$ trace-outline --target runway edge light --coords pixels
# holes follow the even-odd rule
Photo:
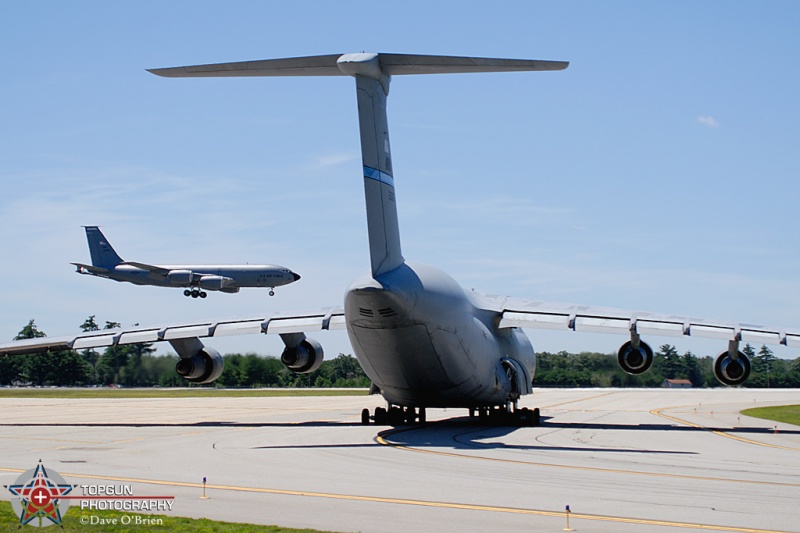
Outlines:
[[[201,499],[208,499],[208,498],[206,494],[206,487],[207,479],[204,475],[203,480],[203,493],[201,497]]]
[[[569,520],[569,516],[571,512],[570,507],[569,505],[566,505],[565,511],[566,523],[566,527],[562,529],[564,530],[562,531],[575,531],[575,529],[570,528]]]

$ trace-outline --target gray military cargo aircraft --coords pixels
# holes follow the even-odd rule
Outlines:
[[[269,294],[274,296],[274,288],[294,282],[300,279],[299,275],[284,267],[276,265],[154,265],[122,260],[97,226],[85,226],[92,264],[72,263],[78,273],[107,278],[117,281],[143,285],[184,288],[184,296],[196,298],[207,298],[206,290],[228,293],[237,293],[242,287],[253,287],[270,288]]]
[[[617,353],[620,366],[630,374],[641,374],[651,367],[654,353],[642,335],[709,337],[727,341],[727,347],[716,360],[713,371],[724,385],[740,385],[750,374],[750,362],[739,349],[740,341],[800,346],[800,330],[720,322],[688,317],[488,296],[464,289],[443,271],[418,263],[406,262],[401,251],[386,110],[391,76],[417,74],[564,70],[568,62],[373,53],[353,53],[155,69],[149,72],[166,77],[303,76],[352,76],[356,84],[371,265],[371,270],[351,284],[345,293],[344,306],[302,313],[274,313],[254,318],[92,332],[54,339],[34,339],[0,345],[0,356],[39,351],[88,348],[144,342],[169,341],[180,357],[175,370],[190,382],[210,383],[221,375],[224,360],[216,350],[203,344],[199,338],[252,333],[279,334],[286,345],[280,360],[294,372],[305,373],[317,370],[323,359],[322,345],[305,334],[312,331],[346,329],[356,357],[374,386],[386,399],[388,407],[362,411],[362,422],[393,423],[424,421],[427,407],[467,408],[472,413],[521,424],[536,424],[539,412],[517,407],[519,397],[531,393],[536,361],[534,350],[522,328],[542,328],[568,331],[616,333],[628,337]]]

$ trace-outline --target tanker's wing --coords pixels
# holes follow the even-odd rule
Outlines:
[[[129,261],[124,261],[119,265],[128,265],[161,277],[167,280],[171,269],[139,262]]]
[[[309,312],[277,313],[254,318],[213,321],[202,321],[177,325],[146,327],[138,327],[92,331],[69,336],[27,339],[0,344],[0,356],[87,349],[141,343],[165,341],[179,341],[185,339],[250,334],[294,334],[315,331],[345,329],[344,310],[340,307],[332,307]]]

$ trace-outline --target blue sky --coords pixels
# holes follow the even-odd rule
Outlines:
[[[799,4],[791,2],[509,2],[490,7],[484,2],[42,2],[0,3],[0,53],[4,72],[0,86],[0,235],[5,259],[0,265],[0,338],[10,340],[31,317],[50,337],[74,332],[86,317],[143,325],[245,316],[340,305],[347,284],[368,268],[354,84],[350,78],[162,79],[145,72],[145,68],[359,51],[567,60],[572,65],[564,72],[396,77],[391,86],[389,116],[404,256],[442,268],[466,287],[488,293],[800,328],[798,141],[800,137]],[[69,261],[89,261],[82,225],[100,225],[123,258],[152,263],[223,262],[279,263],[304,276],[271,298],[262,289],[189,300],[175,290],[132,286],[75,274]],[[537,350],[615,350],[624,339],[612,336],[528,331]],[[254,336],[213,341],[219,350],[279,354],[280,340]],[[715,355],[726,347],[698,340],[650,339],[655,347],[666,341],[701,355]],[[352,353],[344,333],[316,334],[328,354]],[[799,351],[775,347],[777,356],[795,358]]]

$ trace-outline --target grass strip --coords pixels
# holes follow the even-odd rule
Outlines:
[[[785,406],[767,407],[752,408],[744,410],[741,413],[748,416],[800,426],[800,405],[789,405]]]
[[[84,532],[88,531],[99,533],[126,531],[140,531],[144,528],[148,531],[164,531],[181,533],[188,532],[213,533],[221,532],[230,533],[322,533],[318,530],[285,528],[273,525],[257,525],[216,521],[205,519],[195,519],[164,515],[150,515],[112,511],[82,510],[71,507],[62,518],[62,528],[54,527],[53,531],[76,532]],[[9,501],[0,501],[0,530],[7,531],[17,530],[20,526],[20,519],[14,512]],[[49,522],[45,518],[44,523]]]
[[[299,389],[285,388],[263,389],[228,389],[206,388],[133,388],[129,389],[101,388],[0,388],[0,398],[82,398],[86,399],[97,398],[120,398],[124,399],[135,398],[241,397],[271,397],[334,396],[364,396],[368,394],[368,389]]]

